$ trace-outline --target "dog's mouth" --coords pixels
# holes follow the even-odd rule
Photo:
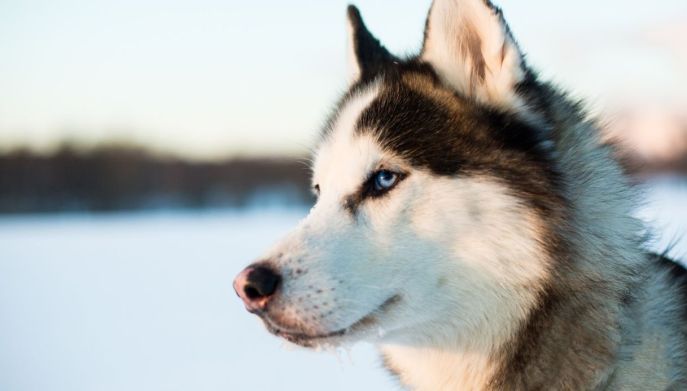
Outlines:
[[[368,330],[378,322],[378,317],[383,314],[400,301],[400,295],[393,295],[386,300],[374,310],[346,327],[334,331],[317,334],[311,334],[289,330],[280,327],[266,317],[262,317],[268,331],[291,342],[304,347],[312,347],[323,344],[332,342],[339,338]]]

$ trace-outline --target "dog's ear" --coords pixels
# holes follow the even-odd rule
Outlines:
[[[349,5],[347,10],[349,49],[349,82],[352,84],[361,80],[366,80],[374,77],[380,73],[385,66],[394,61],[394,56],[390,54],[380,41],[371,34],[365,25],[358,9],[354,5]]]
[[[504,108],[512,108],[518,104],[515,87],[525,76],[526,70],[522,54],[512,36],[499,8],[495,7],[489,0],[434,0],[427,19],[421,59],[431,64],[443,82],[447,84],[460,93],[484,103]]]

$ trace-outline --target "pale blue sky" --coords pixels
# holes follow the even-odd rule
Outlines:
[[[119,1],[73,0],[30,1],[4,0],[0,3],[0,150],[23,144],[45,150],[66,137],[89,144],[103,140],[130,140],[191,157],[210,158],[230,154],[301,153],[307,150],[332,102],[345,87],[345,1],[309,1],[123,0]],[[600,108],[640,101],[672,101],[687,106],[687,2],[683,0],[637,1],[608,0],[598,1],[503,0],[499,2],[532,65]],[[431,1],[363,0],[357,2],[370,28],[391,50],[405,54],[419,48],[425,14]]]

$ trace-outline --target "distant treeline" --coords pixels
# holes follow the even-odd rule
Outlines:
[[[305,205],[311,202],[309,187],[309,169],[303,161],[296,159],[241,158],[217,162],[191,162],[169,157],[160,157],[134,147],[108,146],[85,151],[67,147],[47,156],[24,151],[16,151],[0,156],[0,213],[50,212],[55,211],[104,211],[167,208],[243,207],[258,204]]]
[[[275,205],[286,206],[309,206],[313,201],[309,187],[309,169],[304,159],[274,158],[240,158],[214,162],[194,162],[153,154],[140,147],[109,145],[85,151],[66,146],[47,156],[26,151],[16,151],[0,155],[0,213],[23,213],[69,211],[110,211],[143,209],[236,207]],[[645,161],[621,149],[619,153],[629,172],[641,177],[667,172],[687,174],[687,156],[667,161]]]
[[[677,158],[669,160],[653,161],[648,161],[631,156],[623,161],[628,168],[628,171],[636,176],[640,179],[662,174],[681,175],[687,175],[687,156],[681,156]]]

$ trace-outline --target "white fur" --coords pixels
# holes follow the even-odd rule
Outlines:
[[[324,190],[322,195],[332,194],[332,190],[341,193],[347,191],[353,191],[358,184],[358,177],[369,170],[370,161],[364,161],[355,157],[362,156],[374,157],[371,149],[375,146],[358,142],[355,146],[351,143],[358,141],[354,136],[356,122],[362,112],[377,96],[379,92],[379,84],[374,84],[349,100],[345,106],[341,108],[325,141],[315,155],[315,167],[319,167],[319,170],[314,171],[312,179],[314,185],[318,185]],[[349,179],[351,183],[344,182]]]
[[[442,300],[450,304],[428,324],[410,328],[383,342],[382,348],[392,366],[400,375],[403,382],[418,390],[482,389],[493,374],[494,364],[491,360],[509,337],[516,332],[515,327],[526,317],[539,292],[533,288],[547,275],[547,262],[538,239],[540,232],[538,220],[514,199],[500,183],[489,178],[441,179],[428,176],[422,179],[421,192],[411,226],[438,245],[452,248],[446,259],[426,259],[426,268],[438,268],[446,280],[446,286],[433,295],[434,300]],[[406,340],[410,334],[414,337],[410,343]],[[416,343],[419,335],[423,343]]]
[[[489,359],[515,331],[519,321],[525,318],[538,293],[533,287],[546,277],[548,271],[540,239],[539,221],[527,208],[520,204],[497,179],[486,177],[458,178],[438,177],[421,169],[413,168],[401,158],[385,150],[371,137],[354,132],[354,125],[362,111],[377,95],[378,86],[374,86],[350,100],[340,112],[331,132],[316,154],[313,181],[321,189],[319,200],[305,220],[271,252],[270,258],[281,260],[279,266],[283,270],[302,269],[305,273],[285,279],[283,294],[269,313],[280,328],[316,335],[344,329],[374,311],[389,297],[399,296],[400,300],[385,312],[378,314],[372,324],[350,336],[350,340],[364,339],[382,344],[393,365],[406,374],[403,381],[429,391],[470,382],[476,387],[488,380],[493,366]],[[343,205],[346,197],[356,192],[372,171],[383,168],[407,172],[408,176],[386,197],[364,201],[353,216]],[[376,329],[384,329],[381,337]]]
[[[428,31],[421,58],[430,63],[446,83],[465,95],[474,97],[481,102],[509,109],[521,107],[521,103],[513,88],[525,76],[521,66],[522,58],[517,46],[508,33],[501,19],[481,0],[436,0],[433,4],[428,21]],[[485,81],[477,81],[474,57],[465,52],[471,34],[476,34],[481,44],[481,53],[486,66]]]

